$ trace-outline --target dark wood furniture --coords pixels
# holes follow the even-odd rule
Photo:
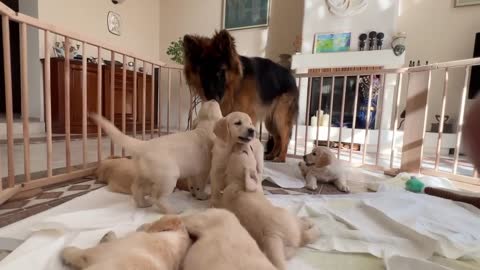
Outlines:
[[[51,58],[51,95],[52,117],[52,133],[61,134],[65,133],[65,96],[64,77],[65,58]],[[102,115],[110,119],[111,98],[110,97],[110,66],[102,65],[102,88],[98,90],[97,83],[98,75],[97,68],[97,64],[91,64],[87,63],[87,112],[97,112],[97,95],[98,91],[102,91]],[[70,60],[70,129],[72,134],[82,134],[82,62],[79,60]],[[137,79],[137,133],[141,132],[143,81],[143,73],[137,72],[137,76],[135,79],[133,71],[127,70],[126,89],[126,114],[127,132],[133,131],[133,81]],[[122,66],[115,66],[115,80],[114,105],[115,125],[121,129],[122,111],[122,87],[123,71]],[[146,106],[145,108],[146,130],[150,130],[151,120],[152,80],[152,76],[147,74],[146,77]],[[93,133],[97,132],[97,126],[88,119],[87,126],[87,133]],[[156,101],[158,96],[156,79],[153,95],[154,101]],[[154,123],[156,123],[157,109],[157,103],[155,102],[154,107]]]

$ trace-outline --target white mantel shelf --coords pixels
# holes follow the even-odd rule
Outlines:
[[[399,56],[395,56],[392,49],[386,49],[384,50],[360,51],[337,52],[329,53],[307,54],[295,54],[292,58],[292,69],[297,70],[297,72],[302,72],[308,69],[321,68],[332,68],[364,66],[380,66],[386,68],[396,68],[404,66],[405,57],[405,53]]]

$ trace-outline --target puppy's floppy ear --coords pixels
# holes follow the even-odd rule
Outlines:
[[[187,61],[193,64],[198,64],[198,62],[203,51],[203,50],[200,38],[198,36],[186,35],[185,35],[183,39],[183,46],[185,58]]]
[[[332,156],[330,152],[324,152],[320,153],[317,154],[319,154],[316,159],[315,166],[318,167],[324,167],[330,165],[332,162],[334,157]],[[327,150],[325,151],[329,151],[331,150]]]
[[[244,172],[245,190],[248,192],[254,192],[257,190],[258,180],[258,176],[256,172],[256,170],[253,170],[246,168],[245,167]]]
[[[217,137],[226,142],[228,139],[229,133],[228,124],[226,118],[221,118],[223,119],[218,120],[215,125],[214,128],[214,133]]]

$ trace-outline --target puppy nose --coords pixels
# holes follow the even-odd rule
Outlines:
[[[248,134],[253,136],[255,131],[253,128],[249,128],[248,130]]]

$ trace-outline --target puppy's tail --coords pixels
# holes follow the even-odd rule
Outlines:
[[[102,128],[113,141],[115,143],[124,147],[131,152],[136,153],[140,145],[141,145],[145,142],[129,136],[123,133],[113,124],[105,118],[100,115],[94,113],[90,113],[89,116],[92,120],[102,127]]]
[[[316,241],[320,236],[320,232],[318,228],[310,219],[306,217],[302,217],[299,221],[300,222],[301,232],[301,246],[306,246],[304,245],[310,244]]]

